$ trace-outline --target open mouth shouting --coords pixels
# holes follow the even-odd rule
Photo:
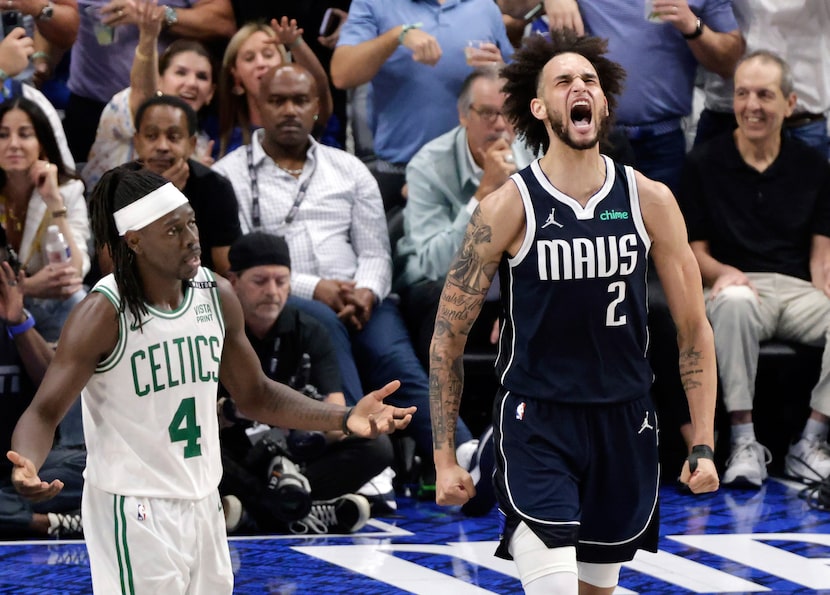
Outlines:
[[[572,122],[577,129],[582,130],[590,128],[592,122],[593,114],[590,103],[585,99],[578,99],[571,105],[570,116]]]

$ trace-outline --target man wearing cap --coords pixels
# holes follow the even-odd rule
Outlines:
[[[61,491],[62,481],[42,482],[37,473],[49,451],[56,426],[81,390],[85,437],[88,451],[82,510],[94,592],[99,593],[233,593],[233,575],[217,487],[222,474],[216,410],[216,393],[220,377],[244,415],[270,424],[301,429],[336,430],[369,438],[407,426],[415,408],[393,408],[381,401],[399,386],[395,381],[360,400],[354,408],[318,402],[266,377],[244,333],[242,310],[229,282],[200,266],[200,248],[193,210],[184,195],[171,183],[151,171],[120,167],[105,173],[92,194],[91,214],[96,240],[112,253],[115,272],[103,278],[69,316],[54,358],[32,403],[17,423],[8,457],[14,465],[12,477],[16,490],[34,500],[47,500]]]
[[[259,358],[263,370],[271,379],[289,384],[309,395],[334,404],[345,405],[335,351],[325,327],[311,316],[286,303],[290,292],[291,263],[288,246],[283,238],[260,232],[253,232],[239,238],[229,249],[230,270],[228,277],[242,306],[246,334]],[[373,440],[346,437],[340,430],[318,434],[326,443],[314,446],[307,438],[302,449],[289,438],[290,456],[296,462],[305,461],[301,471],[309,481],[314,502],[310,517],[288,524],[288,530],[301,533],[352,532],[360,528],[369,517],[369,505],[365,498],[354,493],[365,483],[391,464],[393,456],[392,445],[386,435]],[[284,525],[267,506],[263,494],[266,483],[244,462],[252,447],[244,423],[236,423],[221,431],[224,473],[219,493],[231,493],[239,498],[245,509],[261,529],[272,531],[284,530]],[[228,396],[220,385],[222,400]],[[219,411],[234,411],[223,405]],[[333,514],[324,514],[325,508]]]

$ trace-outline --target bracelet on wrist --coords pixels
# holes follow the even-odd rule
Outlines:
[[[399,45],[403,45],[405,36],[410,30],[415,29],[419,29],[424,25],[421,23],[415,23],[413,24],[404,24],[398,37],[398,41]]]
[[[13,339],[29,330],[35,326],[35,318],[29,311],[24,309],[23,311],[27,318],[22,322],[16,325],[7,324],[7,328],[8,336]]]
[[[52,211],[51,214],[52,218],[57,218],[66,217],[68,212],[68,210],[66,206],[65,206],[58,209]]]
[[[355,407],[348,407],[345,412],[343,416],[341,430],[345,436],[349,436],[354,433],[348,428],[348,420],[354,408]]]
[[[50,58],[49,54],[47,52],[41,51],[36,51],[38,52],[35,52],[30,56],[30,60],[33,61],[41,59],[44,59],[49,60]]]
[[[294,41],[289,44],[286,44],[286,49],[291,50],[297,47],[303,43],[304,43],[304,40],[302,36],[298,36]]]
[[[150,61],[151,57],[144,53],[140,51],[138,47],[136,47],[134,54],[136,59],[144,61]]]

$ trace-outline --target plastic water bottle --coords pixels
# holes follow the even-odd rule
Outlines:
[[[70,248],[58,226],[54,225],[49,225],[46,231],[44,246],[45,258],[48,263],[62,263],[70,260]]]

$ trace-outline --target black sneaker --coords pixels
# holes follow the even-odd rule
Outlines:
[[[476,495],[461,507],[462,513],[468,516],[483,516],[489,514],[496,502],[493,480],[493,475],[495,468],[495,457],[492,424],[485,431],[480,437],[477,449],[474,453],[468,467],[476,490]]]
[[[364,496],[355,494],[346,494],[337,498],[324,501],[313,501],[310,513],[305,517],[290,524],[289,528],[292,533],[299,534],[352,533],[362,528],[370,517],[370,506],[368,501]]]
[[[49,521],[49,527],[47,531],[48,536],[58,539],[66,539],[79,538],[83,537],[82,519],[79,511],[71,513],[47,513],[47,517]]]

